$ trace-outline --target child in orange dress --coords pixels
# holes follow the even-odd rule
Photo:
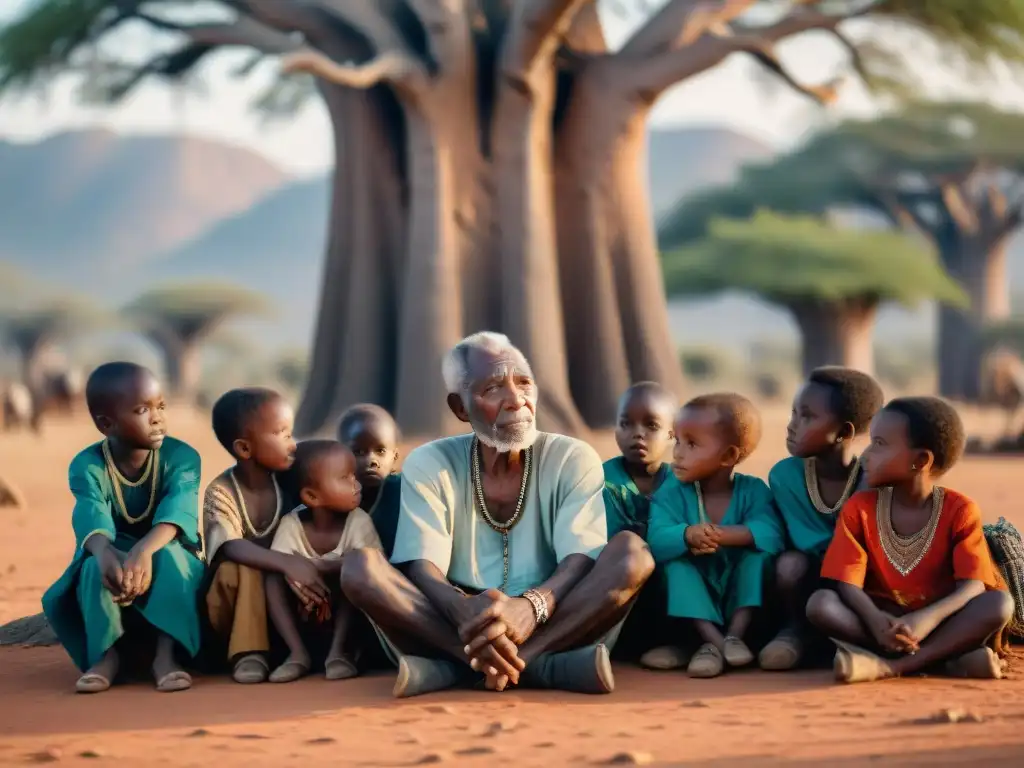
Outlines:
[[[837,590],[819,590],[812,595],[807,607],[808,619],[837,643],[834,669],[838,681],[852,683],[898,677],[942,665],[946,673],[960,677],[1001,678],[1001,662],[988,644],[1010,620],[1014,607],[986,543],[979,508],[969,497],[935,483],[961,457],[965,443],[964,427],[954,407],[933,396],[892,400],[871,422],[871,443],[861,459],[871,490],[857,493],[844,505],[834,538],[824,557],[821,576],[838,582]]]

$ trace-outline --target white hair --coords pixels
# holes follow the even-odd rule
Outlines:
[[[466,337],[453,346],[442,360],[442,373],[448,394],[464,395],[468,383],[468,358],[471,351],[475,350],[493,353],[510,352],[521,353],[506,335],[500,333],[488,331],[481,331]]]

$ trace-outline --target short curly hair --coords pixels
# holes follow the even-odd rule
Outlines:
[[[884,406],[884,411],[901,414],[906,420],[908,441],[912,449],[931,451],[934,457],[933,466],[937,474],[943,474],[953,467],[962,456],[966,445],[966,434],[963,422],[956,409],[949,403],[941,398],[929,396],[920,396],[894,399]]]
[[[351,455],[351,451],[342,443],[334,440],[326,439],[311,439],[297,443],[294,463],[289,472],[291,490],[296,494],[311,484],[316,466],[328,457],[337,453]]]
[[[95,417],[111,408],[129,384],[144,377],[157,378],[150,370],[136,363],[119,361],[106,363],[99,366],[88,377],[85,389],[85,398],[89,414]]]
[[[246,429],[260,408],[266,404],[282,397],[278,392],[268,388],[251,387],[228,390],[216,401],[212,410],[212,428],[219,443],[230,453],[234,455],[233,443],[242,437]]]
[[[884,405],[884,393],[878,382],[871,376],[855,369],[838,366],[823,366],[813,370],[808,377],[808,382],[827,388],[830,392],[830,408],[840,423],[851,423],[857,432],[861,433],[867,430],[872,419]]]
[[[684,409],[712,409],[716,411],[729,439],[739,450],[738,464],[749,457],[757,447],[762,435],[762,424],[760,412],[748,398],[736,393],[711,393],[693,398],[685,404]]]
[[[678,400],[668,389],[659,383],[652,381],[642,381],[633,384],[621,395],[618,404],[618,412],[620,413],[636,398],[649,397],[659,411],[666,414],[670,417],[674,414],[678,407]]]
[[[343,413],[339,420],[337,428],[337,436],[339,441],[345,442],[353,428],[371,423],[378,423],[389,427],[394,430],[395,441],[401,441],[401,432],[393,416],[384,408],[375,404],[361,403],[352,406]]]

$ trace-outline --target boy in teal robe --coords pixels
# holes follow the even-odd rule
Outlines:
[[[395,469],[398,463],[400,431],[392,416],[381,407],[371,404],[358,404],[350,408],[342,415],[338,425],[338,440],[353,452],[357,463],[356,474],[362,489],[361,508],[371,516],[386,555],[389,559],[394,549],[400,507],[401,476]]]
[[[795,396],[786,444],[791,456],[777,463],[769,473],[769,481],[776,509],[786,530],[787,550],[776,560],[774,584],[777,598],[785,613],[784,624],[777,636],[762,649],[758,660],[762,669],[782,671],[797,667],[804,655],[809,629],[805,614],[808,598],[818,585],[822,558],[833,537],[837,518],[846,500],[862,486],[863,474],[854,451],[854,440],[866,432],[873,417],[883,405],[884,395],[878,383],[869,375],[852,369],[828,366],[814,370]]]
[[[764,574],[773,556],[783,549],[783,537],[767,485],[759,478],[735,473],[735,467],[752,453],[760,440],[761,418],[752,403],[737,394],[704,395],[691,401],[679,412],[674,427],[676,444],[673,454],[673,472],[676,479],[665,484],[653,497],[648,540],[655,561],[664,568],[668,599],[667,616],[689,622],[704,642],[689,662],[688,673],[693,677],[713,677],[723,673],[725,666],[743,667],[755,660],[743,639],[763,598]]]
[[[671,475],[670,464],[665,460],[671,450],[673,417],[677,408],[676,398],[655,382],[641,382],[630,387],[621,397],[618,406],[615,436],[620,455],[604,462],[604,499],[609,538],[626,530],[646,539],[649,519],[650,501],[654,494]],[[643,587],[624,625],[615,650],[616,657],[634,660],[638,657],[642,665],[658,669],[664,667],[663,652],[650,657],[647,652],[665,641],[665,595],[663,574],[656,572]]]
[[[86,396],[89,411],[104,440],[83,450],[71,462],[68,479],[75,501],[72,519],[77,549],[69,568],[43,596],[43,609],[58,639],[82,672],[75,690],[91,694],[109,689],[121,666],[118,646],[126,636],[122,613],[132,610],[156,631],[156,647],[152,668],[158,691],[169,692],[191,688],[191,678],[174,657],[177,645],[191,658],[199,651],[200,633],[197,599],[204,572],[198,528],[198,499],[201,467],[199,454],[185,443],[166,436],[165,405],[159,382],[148,369],[129,363],[109,363],[98,368],[87,381]]]

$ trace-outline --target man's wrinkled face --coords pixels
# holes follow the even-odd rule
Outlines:
[[[470,352],[468,359],[468,389],[463,399],[471,426],[482,443],[503,453],[522,450],[531,446],[537,437],[535,419],[538,390],[528,363],[522,355],[512,350],[498,353],[475,350]]]

